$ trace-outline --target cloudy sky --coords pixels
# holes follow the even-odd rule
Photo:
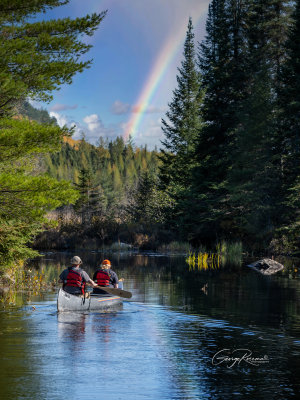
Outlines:
[[[196,41],[201,41],[205,33],[205,23],[209,1],[204,0],[71,0],[69,4],[47,13],[47,18],[76,17],[96,12],[108,10],[107,15],[92,38],[84,39],[93,46],[88,57],[93,59],[92,67],[75,77],[72,85],[65,85],[59,91],[55,92],[53,101],[49,104],[40,105],[57,118],[59,124],[76,125],[76,130],[73,138],[78,139],[84,133],[88,141],[95,144],[100,136],[111,139],[121,135],[126,140],[131,133],[135,144],[139,146],[147,144],[148,148],[159,147],[162,138],[161,123],[172,97],[172,92],[176,86],[177,69],[182,58],[183,47],[189,16],[192,16]]]

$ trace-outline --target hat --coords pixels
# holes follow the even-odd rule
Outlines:
[[[106,266],[111,266],[111,264],[110,260],[106,259],[102,261],[101,265]]]
[[[81,257],[75,256],[71,259],[71,264],[74,265],[78,265],[82,264],[82,260],[79,258]]]

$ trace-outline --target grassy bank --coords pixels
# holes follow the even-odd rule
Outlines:
[[[2,268],[0,272],[0,287],[5,291],[8,289],[13,289],[17,291],[24,291],[36,293],[40,293],[41,291],[49,289],[48,280],[46,275],[44,271],[31,270],[25,266],[24,262],[20,262],[11,266],[6,269]]]

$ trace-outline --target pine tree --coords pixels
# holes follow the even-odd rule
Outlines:
[[[195,144],[198,133],[202,126],[200,115],[203,93],[201,89],[201,83],[199,74],[196,67],[193,26],[190,17],[188,25],[181,66],[178,70],[177,81],[177,87],[173,92],[173,97],[172,101],[169,105],[169,110],[166,114],[167,120],[162,119],[162,129],[166,138],[162,142],[163,148],[159,157],[161,161],[159,174],[160,176],[161,187],[169,192],[174,199],[179,204],[181,199],[185,196],[185,192],[190,184],[191,172],[195,165]]]
[[[271,83],[266,73],[257,76],[251,87],[251,94],[243,103],[244,109],[239,114],[239,125],[235,131],[236,142],[232,153],[233,158],[232,167],[228,173],[226,182],[228,210],[228,219],[231,223],[227,227],[229,234],[252,244],[260,240],[262,246],[266,245],[271,238],[275,227],[275,219],[278,211],[276,201],[279,186],[278,171],[273,161],[272,144],[272,136],[276,127],[273,115],[273,105],[271,93]]]
[[[59,6],[68,2],[64,0],[27,0],[25,8],[22,0],[1,1],[0,12],[0,34],[1,38],[0,51],[0,113],[2,114],[11,110],[18,100],[25,100],[28,96],[43,101],[52,99],[51,92],[59,88],[61,84],[66,83],[70,84],[74,75],[90,66],[91,61],[78,61],[88,50],[91,46],[78,39],[83,34],[91,36],[105,15],[105,12],[98,15],[94,14],[72,20],[68,18],[62,19],[37,22],[27,22],[30,18],[39,12]]]
[[[227,207],[226,200],[227,192],[225,186],[228,171],[231,166],[231,151],[234,140],[233,131],[237,125],[237,114],[242,100],[246,94],[244,64],[243,19],[246,11],[244,4],[239,1],[227,0],[213,0],[209,7],[206,29],[207,34],[204,41],[199,46],[199,66],[202,77],[202,83],[205,90],[205,94],[201,111],[203,120],[205,124],[199,132],[197,139],[196,154],[197,164],[193,171],[192,185],[187,194],[185,201],[186,205],[185,229],[189,238],[202,238],[215,240],[222,230],[222,226],[227,225]]]
[[[292,24],[286,44],[285,48],[287,56],[285,62],[282,66],[280,76],[280,84],[278,92],[278,102],[279,106],[278,119],[279,130],[278,149],[280,149],[280,160],[282,185],[281,196],[284,212],[281,212],[281,233],[287,236],[292,244],[298,248],[299,244],[299,223],[300,167],[299,161],[300,153],[300,1],[297,0],[292,17]]]
[[[90,224],[94,216],[99,216],[103,214],[106,209],[107,204],[107,200],[104,193],[103,189],[100,184],[96,184],[95,177],[90,169],[81,168],[78,179],[79,183],[75,185],[79,192],[80,196],[75,204],[74,208],[81,216],[82,224]]]
[[[192,237],[201,238],[209,237],[213,240],[223,235],[239,235],[246,231],[252,235],[263,234],[262,225],[269,233],[274,227],[274,211],[276,207],[276,191],[278,187],[278,164],[276,164],[276,128],[274,118],[276,111],[276,89],[278,85],[278,68],[283,59],[285,51],[283,45],[287,30],[287,22],[289,18],[289,2],[273,0],[251,0],[244,2],[237,0],[213,0],[209,8],[207,23],[207,36],[200,46],[199,63],[205,94],[202,112],[205,125],[198,137],[197,153],[198,164],[194,171],[193,185],[187,196],[185,209],[190,210],[190,217],[186,225]]]
[[[238,115],[239,122],[234,132],[236,139],[232,152],[232,166],[229,172],[226,186],[229,192],[230,217],[234,219],[234,224],[239,236],[244,235],[253,241],[259,241],[263,246],[273,237],[275,227],[278,223],[278,213],[281,200],[280,165],[279,148],[276,144],[278,136],[275,117],[277,101],[276,97],[279,81],[279,72],[285,51],[283,45],[287,32],[287,22],[289,18],[289,9],[287,2],[272,0],[256,0],[249,3],[249,11],[246,16],[244,33],[247,46],[244,55],[246,63],[245,68],[247,72],[247,96],[241,103]]]
[[[300,174],[299,153],[300,155],[300,65],[300,2],[296,0],[296,5],[293,17],[293,23],[288,40],[286,44],[286,48],[287,56],[286,61],[282,67],[282,71],[280,76],[281,80],[281,86],[279,90],[279,100],[280,110],[279,114],[280,130],[281,135],[280,140],[280,144],[282,151],[282,169],[284,177],[284,181],[285,189],[292,185]]]
[[[37,22],[32,22],[36,14],[67,3],[67,0],[28,0],[25,7],[22,0],[2,0],[0,6],[0,178],[0,220],[2,228],[0,235],[0,264],[13,262],[35,253],[26,247],[46,221],[45,214],[50,210],[77,199],[77,195],[69,183],[40,175],[36,167],[38,158],[42,154],[59,150],[64,136],[71,135],[71,131],[55,126],[51,120],[49,124],[42,125],[24,118],[10,118],[15,114],[19,114],[19,107],[29,97],[43,101],[52,99],[51,93],[65,83],[71,83],[74,75],[90,66],[91,61],[81,61],[81,57],[91,48],[80,38],[83,34],[91,36],[105,15],[105,13],[91,15],[73,20],[69,18]]]
[[[173,202],[167,193],[159,189],[158,180],[157,176],[150,171],[146,171],[141,174],[136,187],[130,197],[128,206],[126,207],[126,211],[129,216],[129,219],[147,226],[153,226],[156,224],[163,225],[166,221],[167,210],[171,209]]]

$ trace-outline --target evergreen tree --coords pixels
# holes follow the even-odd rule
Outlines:
[[[81,216],[82,224],[89,224],[94,216],[99,216],[103,214],[106,210],[107,202],[104,192],[101,186],[96,184],[94,175],[90,169],[81,168],[78,179],[79,183],[75,185],[78,189],[80,196],[75,204],[74,208]]]
[[[81,72],[90,65],[91,61],[79,61],[81,57],[92,47],[77,38],[84,34],[91,36],[105,15],[105,13],[89,15],[85,17],[72,20],[68,18],[37,22],[27,22],[39,12],[45,12],[49,9],[68,3],[64,0],[27,0],[25,8],[22,0],[3,0],[0,6],[0,34],[2,39],[0,46],[0,111],[2,115],[11,109],[19,99],[24,100],[29,96],[43,101],[52,99],[51,91],[59,88],[62,83],[72,83],[72,78],[77,72]]]
[[[239,236],[243,235],[264,245],[269,242],[278,223],[278,212],[281,199],[280,164],[278,155],[277,136],[278,136],[275,117],[277,101],[276,96],[279,80],[278,75],[285,51],[283,45],[287,30],[287,22],[289,18],[289,9],[287,2],[271,0],[257,0],[249,2],[249,11],[245,17],[246,25],[244,32],[245,40],[247,47],[244,55],[246,63],[245,68],[247,72],[247,96],[242,102],[237,115],[239,122],[234,132],[236,140],[232,153],[232,166],[228,174],[226,186],[229,192],[229,201],[231,209],[228,213],[233,220]]]
[[[276,200],[279,188],[278,171],[274,162],[272,148],[272,136],[276,127],[273,117],[273,106],[270,82],[267,75],[263,73],[253,82],[250,96],[243,103],[244,109],[239,114],[239,125],[235,131],[236,142],[232,153],[233,159],[231,168],[228,173],[226,182],[228,211],[226,228],[228,234],[252,244],[259,240],[262,246],[266,245],[271,238],[274,230],[276,217],[278,212]]]
[[[185,229],[190,238],[203,238],[215,240],[222,230],[226,220],[227,210],[226,198],[227,194],[225,184],[232,160],[230,156],[234,138],[232,134],[237,125],[237,113],[240,107],[240,102],[246,96],[244,64],[243,19],[246,11],[243,3],[239,1],[227,0],[213,0],[209,7],[206,29],[207,34],[199,49],[199,63],[205,95],[201,112],[205,123],[197,138],[196,154],[197,164],[193,171],[192,185],[186,197],[186,212]]]
[[[136,189],[131,193],[129,204],[126,208],[126,210],[130,220],[149,226],[153,226],[156,224],[163,225],[166,221],[167,210],[169,210],[172,206],[172,201],[167,193],[159,189],[157,176],[149,171],[146,171],[140,175]]]
[[[184,58],[178,71],[177,82],[177,87],[173,92],[173,97],[172,101],[169,105],[169,110],[166,114],[168,120],[162,119],[162,129],[166,138],[162,142],[164,147],[161,151],[159,158],[161,161],[159,174],[162,188],[168,191],[177,203],[179,207],[177,213],[180,213],[180,202],[190,184],[191,172],[195,165],[195,145],[197,136],[202,125],[200,114],[203,94],[200,88],[201,83],[199,74],[196,68],[193,27],[191,17],[189,20],[183,54]]]
[[[62,130],[56,125],[41,125],[33,121],[0,118],[0,221],[1,225],[0,240],[0,265],[7,264],[37,254],[26,246],[42,228],[43,223],[47,221],[45,214],[49,211],[69,202],[75,202],[77,195],[68,182],[63,181],[59,182],[47,176],[36,174],[36,156],[42,153],[59,149]]]
[[[22,0],[2,0],[0,6],[0,160],[0,200],[1,206],[0,217],[2,229],[0,236],[0,263],[10,263],[33,254],[26,246],[46,221],[45,215],[48,211],[61,205],[76,200],[77,194],[66,181],[59,182],[46,176],[39,176],[37,172],[37,157],[42,154],[59,150],[63,137],[73,133],[65,129],[61,129],[52,123],[44,125],[25,119],[9,118],[14,114],[20,114],[17,107],[29,97],[44,101],[52,99],[51,92],[65,83],[71,83],[74,75],[90,66],[90,61],[81,61],[81,58],[91,47],[78,38],[85,34],[91,36],[106,13],[96,14],[72,20],[69,18],[36,22],[32,21],[36,14],[67,3],[67,0],[27,0],[25,6]]]
[[[286,61],[282,67],[281,78],[281,85],[279,91],[279,103],[280,109],[279,113],[280,133],[280,145],[282,152],[282,157],[281,161],[285,190],[295,183],[295,181],[300,174],[299,153],[300,155],[300,71],[300,2],[297,0],[295,10],[293,16],[293,23],[288,40],[286,44],[286,48],[287,56]]]
[[[287,54],[284,65],[282,65],[280,77],[280,84],[278,92],[278,99],[279,109],[278,118],[279,130],[278,149],[280,149],[280,159],[282,186],[281,196],[284,213],[281,213],[281,221],[282,233],[288,236],[290,242],[297,246],[299,245],[299,228],[300,168],[299,160],[300,152],[300,1],[297,0],[292,17],[292,23],[285,49]]]
[[[278,170],[275,147],[276,137],[276,129],[274,118],[276,107],[276,89],[278,85],[278,67],[282,61],[285,52],[283,46],[289,15],[289,2],[273,0],[251,0],[244,2],[237,0],[213,0],[209,8],[207,23],[207,36],[200,46],[199,65],[205,90],[204,104],[202,109],[203,119],[206,124],[199,134],[197,149],[198,164],[194,171],[193,185],[187,196],[185,209],[190,210],[187,227],[194,237],[203,238],[210,237],[214,240],[221,235],[238,235],[246,231],[263,235],[262,225],[265,233],[274,229],[274,211],[276,207],[276,193],[279,183],[277,176]]]

